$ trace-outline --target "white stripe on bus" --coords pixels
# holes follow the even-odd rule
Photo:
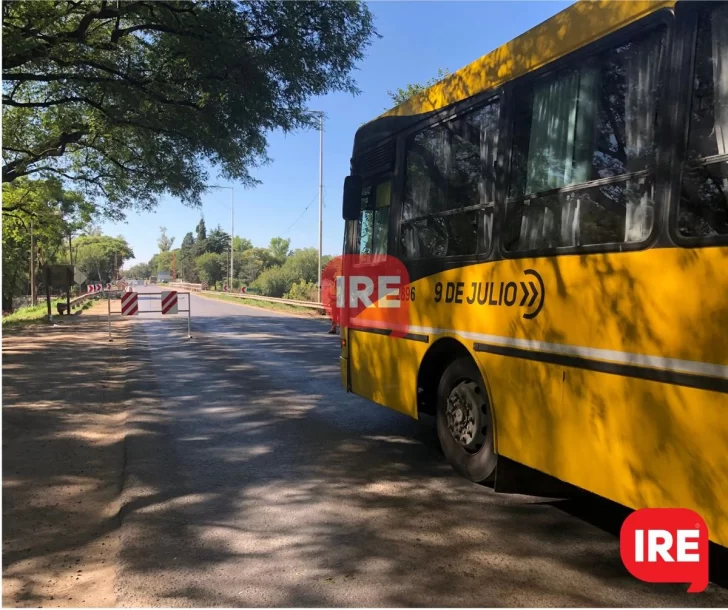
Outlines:
[[[432,335],[451,334],[467,340],[497,345],[578,357],[615,363],[634,365],[675,372],[708,376],[728,380],[728,366],[724,365],[620,351],[546,342],[495,335],[419,326],[404,326],[369,320],[356,320],[356,325],[400,331],[407,333]]]

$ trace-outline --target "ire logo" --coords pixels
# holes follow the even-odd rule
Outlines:
[[[408,273],[404,264],[395,257],[379,254],[363,254],[361,255],[344,255],[333,258],[325,267],[322,274],[322,302],[328,315],[340,326],[361,329],[376,329],[386,332],[392,336],[405,336],[409,325],[409,305],[418,298],[414,285],[410,285]]]
[[[622,525],[620,533],[620,554],[624,565],[632,575],[643,581],[657,583],[690,583],[688,592],[695,593],[702,592],[708,585],[708,564],[709,542],[707,525],[701,517],[692,510],[679,508],[645,508],[630,514]]]

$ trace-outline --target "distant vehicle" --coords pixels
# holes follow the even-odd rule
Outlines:
[[[148,281],[150,285],[151,284],[156,284],[157,282],[157,277],[155,276],[151,276]]]
[[[724,329],[728,327],[728,32],[727,2],[579,2],[358,129],[354,140],[351,175],[344,190],[345,255],[392,255],[405,264],[410,278],[396,299],[408,302],[409,324],[403,337],[379,323],[376,315],[360,315],[343,325],[340,342],[342,383],[349,391],[416,418],[434,414],[443,451],[457,472],[478,483],[491,476],[501,455],[632,508],[673,507],[694,509],[706,520],[711,540],[728,547],[728,344]]]

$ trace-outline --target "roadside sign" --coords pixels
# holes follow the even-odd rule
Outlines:
[[[100,283],[96,283],[94,287],[94,291],[96,292],[100,292],[103,291],[103,285]]]
[[[134,292],[126,292],[122,293],[121,300],[121,315],[137,315],[139,310],[138,309],[138,293]]]
[[[161,291],[161,314],[178,314],[178,298],[177,291]]]
[[[87,287],[87,293],[94,293],[95,291],[95,287],[93,284],[89,284]]]
[[[72,282],[73,272],[73,268],[69,265],[46,265],[46,280],[49,285],[53,287],[65,288]]]
[[[82,272],[80,270],[76,270],[74,274],[74,282],[79,285],[81,285],[87,280],[87,276]]]

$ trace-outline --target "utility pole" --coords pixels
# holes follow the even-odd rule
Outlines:
[[[114,255],[114,270],[112,278],[112,281],[117,281],[118,279],[118,274],[117,257],[117,253],[115,250]]]
[[[74,273],[73,267],[72,252],[72,236],[70,230],[68,234],[69,252],[69,267],[70,267],[68,280],[67,303],[67,309],[66,314],[69,315],[71,314],[71,310],[70,297],[72,285],[74,281],[73,275]]]
[[[318,303],[322,302],[322,223],[323,201],[323,112],[319,111],[320,152],[319,159],[319,212],[318,235]]]
[[[31,243],[30,262],[30,279],[31,301],[32,306],[37,306],[37,298],[36,279],[35,274],[36,270],[35,251],[35,239],[33,231],[33,224],[31,221],[30,228]]]
[[[233,289],[234,267],[234,191],[233,187],[230,187],[231,193],[231,244],[230,267],[230,275],[229,290],[232,291]]]

